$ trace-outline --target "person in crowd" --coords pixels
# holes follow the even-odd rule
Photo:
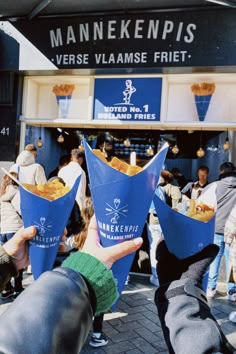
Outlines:
[[[165,195],[166,203],[173,208],[180,202],[182,197],[179,188],[173,184],[173,176],[170,172],[166,170],[162,170],[161,173],[162,181],[161,179],[161,183],[158,184],[164,189]]]
[[[209,184],[208,183],[209,167],[203,165],[198,168],[197,173],[198,177],[198,181],[194,182],[189,182],[181,191],[182,194],[187,196],[190,199],[197,199],[200,195],[205,187]]]
[[[157,265],[156,256],[156,248],[158,243],[162,236],[163,236],[161,227],[157,216],[156,211],[153,200],[152,202],[149,211],[147,223],[147,230],[149,245],[150,262],[151,268],[151,272],[152,274],[150,278],[150,283],[154,285],[155,286],[159,286],[159,282],[156,270],[156,263]],[[164,184],[164,180],[162,176],[160,176],[157,187],[155,191],[155,194],[161,199],[166,202],[166,195],[164,190],[160,184]]]
[[[108,161],[110,161],[114,155],[114,138],[107,132],[103,133],[100,133],[97,138],[96,145],[96,149],[97,149],[101,150]]]
[[[175,185],[177,185],[180,189],[181,191],[184,188],[187,183],[187,180],[183,174],[179,169],[180,168],[174,167],[176,168],[171,168],[173,169],[169,172],[171,172],[174,178],[174,181],[173,181]]]
[[[236,204],[235,204],[227,219],[224,230],[224,240],[227,247],[229,247],[229,281],[236,283]],[[229,319],[234,323],[236,323],[236,311],[234,311],[229,315]]]
[[[61,268],[46,272],[23,292],[1,316],[0,327],[0,352],[13,354],[24,353],[66,353],[75,354],[79,353],[88,335],[94,313],[99,313],[110,307],[117,295],[117,290],[112,274],[109,270],[114,262],[128,254],[136,251],[142,244],[142,237],[107,248],[100,247],[96,222],[92,217],[88,232],[88,236],[81,252],[77,252],[72,255],[63,263]],[[220,248],[215,245],[209,245],[197,254],[181,261],[169,253],[163,240],[157,247],[157,270],[160,283],[160,287],[155,294],[155,301],[158,311],[164,335],[170,354],[179,353],[216,353],[233,354],[235,349],[228,342],[210,311],[205,296],[200,286],[203,275]],[[37,230],[33,226],[26,229],[22,229],[0,249],[0,274],[5,274],[0,279],[0,285],[16,272],[18,267],[26,264],[28,259],[26,240],[32,238]],[[14,333],[14,341],[8,333]],[[35,318],[37,310],[40,314]],[[41,334],[40,340],[35,339]]]
[[[236,301],[236,288],[235,283],[228,280],[229,270],[229,251],[227,247],[225,247],[224,236],[224,229],[226,221],[228,217],[236,202],[236,172],[234,164],[230,162],[225,162],[220,165],[219,172],[219,180],[215,182],[217,186],[216,191],[217,206],[215,228],[214,243],[220,247],[220,251],[211,266],[210,265],[207,295],[209,298],[213,298],[216,294],[217,288],[217,282],[219,274],[220,265],[223,254],[225,259],[226,274],[227,290],[227,294],[228,300],[232,301]],[[205,189],[207,190],[211,185],[211,184]]]
[[[218,245],[210,244],[201,251],[185,259],[179,259],[169,252],[163,239],[158,245],[156,254],[157,260],[157,271],[160,285],[155,294],[155,300],[165,340],[170,354],[189,354],[216,353],[233,354],[235,350],[227,340],[210,311],[205,294],[202,289],[202,283],[203,277],[210,264],[216,256],[219,249]]]
[[[19,167],[18,177],[20,182],[23,183],[27,183],[36,185],[39,184],[45,184],[47,180],[45,174],[44,168],[39,164],[35,162],[37,155],[37,149],[33,144],[30,144],[26,145],[25,150],[21,152],[18,156],[16,160],[16,163]]]
[[[1,219],[0,228],[0,244],[2,245],[12,238],[15,233],[23,226],[23,223],[20,214],[20,207],[19,198],[16,196],[19,195],[18,186],[7,174],[3,176],[0,187],[0,215]],[[14,279],[14,286],[12,286],[11,280],[8,281],[1,295],[2,299],[10,298],[14,297],[15,299],[24,289],[22,285],[23,271],[25,270],[20,269],[17,276]],[[9,172],[13,177],[18,178],[18,166],[15,164],[10,167]]]
[[[71,160],[68,165],[65,166],[61,168],[58,174],[59,177],[63,179],[63,180],[68,186],[72,187],[79,176],[81,176],[80,182],[79,185],[76,196],[76,201],[81,209],[83,208],[83,204],[86,194],[86,176],[85,172],[81,167],[82,164],[85,158],[84,151],[83,151],[79,149],[72,149],[71,154]]]
[[[52,171],[49,173],[48,178],[49,179],[53,177],[59,176],[58,175],[58,173],[61,168],[67,165],[70,161],[70,155],[64,155],[60,157],[58,166]]]

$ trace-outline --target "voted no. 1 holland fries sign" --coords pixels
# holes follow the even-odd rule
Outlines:
[[[165,159],[168,149],[168,144],[165,144],[162,148],[137,175],[129,176],[111,167],[94,154],[89,145],[84,140],[84,146],[90,181],[90,186],[101,244],[106,247],[141,236],[148,212]],[[114,263],[112,269],[114,277],[117,279],[119,293],[121,294],[128,274],[134,258],[134,254],[131,254]]]

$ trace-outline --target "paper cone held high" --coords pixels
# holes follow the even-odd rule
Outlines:
[[[165,159],[168,149],[168,144],[165,144],[158,154],[154,156],[141,172],[132,176],[129,176],[115,169],[95,155],[85,140],[84,146],[90,181],[90,186],[101,244],[105,247],[110,246],[141,236],[148,212],[154,193]],[[118,282],[118,290],[121,295],[128,274],[134,258],[134,254],[125,257],[115,263],[112,268],[113,273]]]
[[[37,227],[37,233],[33,239],[29,241],[29,255],[34,279],[36,279],[44,272],[52,269],[65,227],[66,227],[72,209],[74,205],[76,193],[80,182],[80,175],[75,182],[72,188],[68,193],[57,199],[53,200],[49,200],[34,194],[25,188],[20,186],[21,209],[24,227],[33,226]]]
[[[198,221],[173,209],[155,195],[154,198],[154,204],[168,250],[177,257],[181,259],[188,257],[198,252],[209,244],[213,243],[215,227],[215,216],[207,222]],[[198,202],[203,201],[207,204],[214,206],[214,210],[216,211],[216,197],[215,192],[216,186],[214,183],[202,196],[198,198]],[[207,277],[204,278],[204,287],[206,287]]]

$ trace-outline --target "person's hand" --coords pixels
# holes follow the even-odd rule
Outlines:
[[[27,241],[31,239],[35,236],[36,232],[36,227],[32,226],[27,228],[22,228],[16,232],[14,236],[2,246],[5,251],[13,260],[17,269],[22,269],[28,266],[29,265],[29,261]]]
[[[91,219],[86,240],[81,252],[87,253],[93,256],[103,263],[109,269],[111,268],[113,263],[119,259],[129,254],[134,252],[142,246],[143,240],[141,237],[136,238],[132,240],[123,242],[116,245],[104,248],[101,246],[97,229],[97,225],[96,220],[94,215]]]
[[[168,249],[164,240],[160,240],[157,246],[156,252],[157,266],[157,272],[160,284],[160,285],[164,285],[165,283],[169,283],[175,280],[184,279],[188,278],[197,284],[201,287],[202,280],[205,272],[211,263],[215,258],[220,248],[217,245],[213,244],[208,245],[199,252],[187,258],[183,259],[179,259],[174,255],[168,251]]]

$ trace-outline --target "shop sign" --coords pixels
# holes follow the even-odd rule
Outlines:
[[[236,65],[236,50],[235,39],[236,35],[235,10],[223,10],[163,12],[144,13],[128,15],[92,16],[83,16],[59,18],[44,18],[30,21],[26,20],[19,20],[12,24],[27,38],[57,67],[62,69],[81,68],[116,68],[139,67],[176,67]]]
[[[95,79],[94,100],[94,112],[93,116],[95,120],[110,120],[133,121],[160,121],[160,110],[161,100],[162,78],[120,78],[102,79]]]

